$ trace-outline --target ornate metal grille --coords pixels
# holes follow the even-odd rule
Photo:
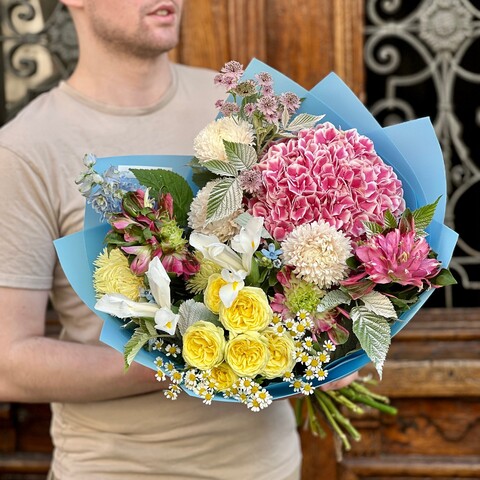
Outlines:
[[[444,305],[449,306],[479,306],[480,274],[480,146],[478,140],[480,121],[480,64],[477,59],[480,54],[480,1],[456,0],[426,0],[419,2],[395,0],[366,0],[366,22],[365,63],[367,71],[367,95],[369,108],[381,123],[386,125],[424,116],[430,116],[442,146],[447,171],[449,196],[447,210],[447,223],[461,235],[450,268],[460,284],[445,290]],[[442,295],[434,295],[431,301],[439,303]]]
[[[78,56],[78,52],[74,27],[66,8],[56,0],[0,0],[0,43],[3,55],[0,60],[0,67],[3,74],[0,77],[0,125],[13,116],[26,104],[38,94],[48,90],[58,82],[60,78],[65,78],[72,71]]]

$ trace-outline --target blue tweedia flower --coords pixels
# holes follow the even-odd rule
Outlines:
[[[262,249],[261,252],[265,257],[271,259],[273,262],[273,260],[277,260],[279,256],[283,253],[281,249],[276,249],[276,247],[274,243],[270,243],[268,246],[268,250],[266,249]]]

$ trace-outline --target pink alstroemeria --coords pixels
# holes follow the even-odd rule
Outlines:
[[[334,313],[326,312],[322,314],[317,314],[314,319],[315,324],[317,333],[321,333],[326,332],[330,340],[336,345],[342,344],[346,342],[349,336],[349,331],[344,327],[337,321],[340,317],[340,316]]]
[[[413,285],[421,289],[425,280],[428,284],[428,279],[436,275],[441,265],[435,258],[428,258],[430,248],[424,237],[416,237],[415,231],[401,232],[398,228],[384,235],[380,234],[373,236],[363,245],[356,248],[355,254],[363,263],[365,272],[370,280],[378,284],[397,283],[404,286]]]
[[[162,264],[168,272],[176,274],[179,277],[183,277],[187,279],[192,275],[198,272],[200,268],[200,264],[196,258],[192,256],[189,252],[183,253],[162,254],[160,251],[158,255],[161,259]]]
[[[125,253],[129,254],[136,255],[136,257],[130,265],[130,269],[137,275],[141,275],[145,273],[148,269],[151,258],[152,247],[148,246],[126,246],[121,248]]]

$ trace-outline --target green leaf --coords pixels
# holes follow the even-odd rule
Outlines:
[[[321,120],[322,120],[325,115],[316,116],[309,114],[303,113],[298,115],[297,115],[285,129],[287,131],[293,132],[297,132],[303,129],[312,127]]]
[[[146,170],[136,169],[132,169],[131,171],[142,185],[151,189],[153,195],[157,196],[162,192],[164,193],[169,192],[172,196],[174,207],[174,212],[177,222],[181,225],[186,225],[191,202],[193,199],[193,193],[188,183],[183,177],[176,173],[165,169],[150,169]]]
[[[235,169],[241,171],[250,168],[258,162],[257,154],[255,149],[251,146],[247,144],[237,143],[227,141],[223,141],[228,160]]]
[[[388,210],[385,212],[384,219],[384,228],[387,229],[393,229],[397,228],[398,223],[397,220],[393,214]]]
[[[386,319],[371,312],[365,307],[354,307],[351,311],[351,317],[353,321],[353,331],[359,341],[361,346],[375,365],[377,371],[381,379],[383,367],[391,340],[390,327]]]
[[[233,177],[237,177],[237,170],[231,163],[223,161],[217,160],[208,161],[203,163],[203,166],[209,170],[209,171],[218,175],[228,176]]]
[[[155,338],[158,336],[158,332],[155,327],[155,322],[153,318],[142,318],[140,324],[145,332],[149,334],[150,338]]]
[[[129,340],[125,345],[124,350],[124,355],[125,369],[127,370],[133,361],[135,357],[142,348],[150,339],[150,335],[146,332],[140,327],[136,329]]]
[[[348,294],[339,289],[333,290],[328,292],[321,300],[316,310],[321,313],[332,309],[342,304],[347,304],[351,302],[351,298]]]
[[[211,191],[207,205],[207,223],[222,219],[232,214],[241,207],[243,192],[240,186],[238,179],[230,178],[225,178],[216,184]]]
[[[376,291],[373,291],[361,297],[360,300],[364,303],[366,308],[377,315],[387,318],[397,319],[397,314],[392,303],[388,297]]]
[[[431,223],[437,206],[441,196],[439,196],[434,203],[429,204],[419,208],[412,212],[415,223],[415,228],[419,230],[425,230],[427,226]]]
[[[431,279],[432,284],[439,286],[445,286],[457,284],[457,282],[450,271],[450,270],[444,268],[440,270],[440,271],[436,276]]]

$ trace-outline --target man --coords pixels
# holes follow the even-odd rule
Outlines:
[[[0,257],[0,401],[52,402],[52,436],[55,447],[51,477],[59,480],[228,479],[286,480],[299,478],[301,456],[292,413],[288,402],[276,402],[264,411],[254,415],[242,405],[219,403],[208,407],[184,394],[175,401],[166,400],[161,390],[166,386],[156,381],[152,371],[135,363],[125,375],[122,356],[98,341],[102,322],[74,295],[56,259],[52,240],[82,229],[84,202],[73,181],[83,168],[82,157],[88,151],[100,156],[131,154],[191,154],[194,135],[217,114],[213,106],[219,95],[213,86],[213,72],[171,64],[166,53],[177,44],[183,0],[61,0],[70,10],[78,33],[80,58],[72,77],[36,100],[0,131],[0,228],[3,236]],[[63,325],[60,340],[45,338],[45,308],[49,295]]]

